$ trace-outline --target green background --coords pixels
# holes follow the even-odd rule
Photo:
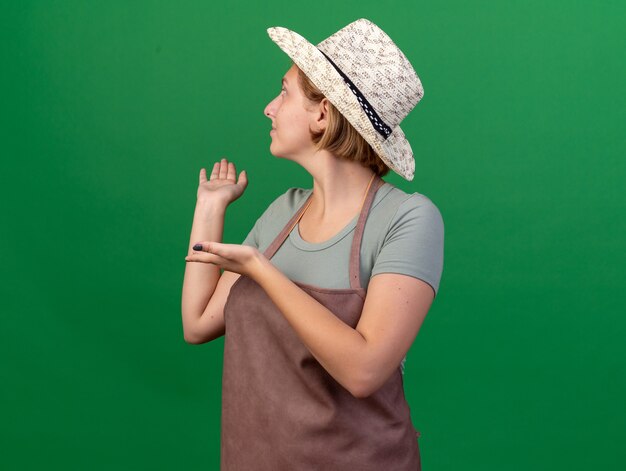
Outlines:
[[[410,183],[393,174],[385,178],[407,192],[423,192],[439,207],[445,222],[445,260],[440,292],[407,358],[405,386],[415,426],[419,431],[424,470],[622,470],[626,459],[626,290],[625,282],[626,83],[624,43],[626,4],[620,1],[386,2],[360,0],[304,2],[26,1],[3,2],[0,8],[2,184],[0,352],[2,356],[0,466],[6,469],[219,469],[222,339],[198,347],[183,342],[180,295],[199,172],[224,155],[249,172],[249,189],[228,209],[224,241],[240,243],[270,201],[291,186],[311,187],[310,176],[294,164],[269,154],[270,124],[262,108],[277,94],[290,61],[266,35],[267,26],[286,26],[316,43],[357,18],[366,17],[381,26],[405,52],[424,84],[425,97],[402,124],[416,154],[416,178]]]

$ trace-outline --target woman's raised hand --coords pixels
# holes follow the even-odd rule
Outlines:
[[[241,196],[248,184],[247,175],[245,170],[240,173],[238,180],[234,163],[228,162],[226,158],[222,158],[220,162],[215,163],[208,180],[205,167],[200,170],[198,191],[197,196],[198,200],[208,200],[224,204],[226,206]]]

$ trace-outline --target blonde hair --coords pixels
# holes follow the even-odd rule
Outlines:
[[[379,157],[368,142],[359,134],[345,117],[329,102],[328,124],[324,130],[317,132],[310,130],[312,140],[318,150],[327,150],[339,158],[357,162],[364,166],[369,168],[380,177],[386,175],[390,169]],[[314,104],[320,103],[325,96],[296,65],[299,85],[307,99]]]

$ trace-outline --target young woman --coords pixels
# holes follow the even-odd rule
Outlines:
[[[314,46],[295,32],[279,27],[267,29],[270,37],[294,62],[283,78],[281,92],[264,110],[272,125],[270,151],[274,156],[295,161],[312,174],[312,189],[290,188],[265,210],[242,245],[221,243],[226,206],[242,195],[248,183],[246,172],[237,175],[235,165],[225,159],[215,163],[209,179],[202,168],[182,294],[182,316],[185,340],[190,343],[205,343],[225,334],[222,403],[221,469],[238,470],[344,470],[420,470],[419,433],[413,426],[403,389],[403,369],[405,357],[437,293],[443,266],[443,219],[432,201],[420,193],[408,194],[380,179],[391,169],[410,181],[414,175],[413,153],[398,124],[424,95],[421,82],[403,53],[378,26],[361,18]]]

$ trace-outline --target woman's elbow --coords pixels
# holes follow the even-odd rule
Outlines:
[[[188,344],[195,344],[195,345],[203,343],[197,338],[199,337],[193,336],[193,335],[186,332],[184,332],[183,335],[184,341]]]
[[[352,394],[352,396],[358,399],[364,399],[368,397],[374,392],[369,389],[365,388],[352,388],[348,391]]]
[[[186,343],[196,345],[201,344],[208,343],[224,335],[225,332],[224,329],[213,330],[208,332],[200,330],[183,329],[183,336]]]
[[[380,380],[376,375],[370,374],[361,374],[351,380],[348,390],[355,398],[364,399],[372,395],[380,388],[382,384]]]
[[[189,344],[197,345],[205,343],[209,341],[205,336],[201,335],[196,331],[189,329],[183,329],[183,337],[185,342]]]

